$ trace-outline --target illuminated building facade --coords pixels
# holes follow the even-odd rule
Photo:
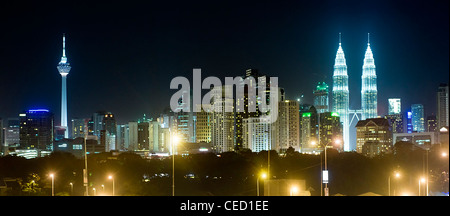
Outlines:
[[[67,113],[67,91],[66,82],[67,76],[69,73],[71,69],[71,67],[67,60],[67,58],[65,54],[65,35],[63,35],[63,53],[61,59],[61,60],[57,66],[57,68],[62,78],[62,86],[61,107],[61,127],[65,128],[64,138],[68,138],[69,136],[68,130]]]
[[[413,131],[412,116],[412,112],[408,111],[406,114],[407,118],[407,127],[406,129],[407,133],[412,133]]]
[[[310,153],[314,151],[318,148],[317,141],[317,134],[318,120],[317,111],[315,107],[307,104],[302,104],[299,108],[299,134],[301,149],[301,153]],[[312,143],[316,141],[316,144]]]
[[[341,121],[343,125],[343,131],[344,151],[350,151],[349,123],[349,97],[348,78],[346,61],[344,52],[341,46],[341,42],[339,38],[339,45],[335,60],[333,76],[333,82],[332,95],[333,107],[332,111],[339,113]]]
[[[431,116],[427,116],[426,123],[427,127],[426,125],[426,132],[436,132],[438,131],[437,122],[438,124],[436,115],[429,115]]]
[[[53,131],[54,127],[54,115],[49,110],[43,109],[35,109],[33,110],[28,110],[27,112],[19,114],[20,126],[20,130],[19,134],[20,140],[20,149],[52,150],[54,137]]]
[[[370,118],[377,118],[378,115],[377,110],[377,83],[376,70],[372,51],[370,47],[370,42],[368,41],[367,47],[365,55],[364,62],[362,69],[362,83],[361,98],[362,116],[362,120]]]
[[[381,153],[389,153],[392,149],[392,134],[389,127],[389,123],[387,119],[383,118],[368,118],[370,119],[362,120],[358,121],[356,126],[357,132],[357,147],[356,151],[370,157],[377,155]]]
[[[273,143],[273,124],[266,122],[261,118],[257,118],[252,117],[248,118],[244,118],[243,127],[244,136],[243,143],[242,147],[250,150],[254,152],[267,151],[272,149]]]
[[[114,114],[107,112],[104,116],[102,120],[102,130],[104,130],[108,131],[111,135],[115,135],[116,133],[116,120]]]
[[[148,150],[149,148],[149,135],[150,137],[149,130],[149,122],[145,121],[146,122],[138,122],[138,143],[137,150]]]
[[[298,101],[294,100],[284,100],[278,102],[278,117],[276,122],[274,123],[273,128],[272,141],[274,142],[271,148],[281,153],[283,153],[290,147],[294,148],[296,151],[300,151],[299,119],[299,106]]]
[[[412,104],[411,107],[412,117],[412,121],[413,131],[418,132],[425,132],[425,121],[424,112],[424,108],[422,104]]]
[[[342,145],[342,138],[343,132],[342,125],[339,114],[335,112],[327,112],[319,114],[319,121],[318,136],[320,136],[320,145],[322,146],[327,145],[331,146],[336,149],[343,150],[343,146],[341,145],[336,145],[336,141],[339,139]],[[335,143],[332,146],[331,143]]]
[[[197,118],[196,125],[196,141],[197,143],[202,142],[210,143],[211,141],[211,135],[212,117],[212,113],[201,109],[201,111],[196,113],[196,120]],[[198,105],[196,106],[200,106],[202,105]]]
[[[402,114],[388,114],[390,115],[386,115],[385,117],[389,122],[391,129],[392,132],[395,133],[403,133],[404,129],[403,116]]]
[[[401,99],[399,98],[389,98],[388,101],[388,114],[390,115],[397,114],[401,114]]]
[[[319,82],[316,88],[313,92],[314,98],[314,107],[316,108],[318,113],[322,113],[329,112],[329,102],[328,89],[328,85],[324,82]]]
[[[72,125],[71,134],[71,138],[85,137],[85,127],[87,127],[89,120],[90,119],[83,119],[75,118],[71,120]]]
[[[234,129],[234,112],[226,112],[225,107],[233,107],[234,111],[234,99],[229,97],[224,93],[227,91],[232,91],[232,86],[224,85],[225,86],[215,88],[211,90],[212,103],[211,110],[213,111],[212,114],[211,141],[212,142],[211,146],[213,153],[220,153],[225,152],[234,151],[234,138],[235,134]]]

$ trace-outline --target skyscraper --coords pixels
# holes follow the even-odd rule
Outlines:
[[[425,132],[425,121],[424,112],[424,108],[422,104],[412,104],[411,107],[412,117],[412,121],[413,131],[418,132]]]
[[[19,114],[20,124],[20,147],[23,149],[51,150],[52,150],[53,146],[53,141],[54,137],[53,130],[53,114],[49,110],[43,109],[36,109],[32,110],[28,110],[27,112]]]
[[[272,126],[272,141],[275,143],[271,149],[275,149],[280,153],[284,153],[287,149],[291,147],[295,149],[296,151],[300,151],[299,120],[299,106],[298,101],[294,100],[285,100],[278,102],[278,117],[276,122]]]
[[[197,119],[196,124],[196,142],[203,142],[210,143],[211,141],[211,135],[212,117],[212,113],[203,109],[201,109],[201,111],[197,113],[196,114]],[[196,106],[200,106],[202,105],[198,105]]]
[[[228,85],[223,85],[225,86],[216,87],[211,90],[212,104],[211,108],[212,114],[211,140],[212,144],[212,149],[215,153],[219,153],[231,151],[234,151],[234,130],[234,112],[226,112],[226,107],[234,107],[234,102],[233,98],[229,98],[225,93],[227,91],[232,91],[232,86]]]
[[[333,99],[333,112],[337,112],[340,116],[340,119],[343,124],[344,150],[345,151],[350,151],[349,125],[349,99],[348,78],[346,61],[345,57],[344,52],[341,46],[341,39],[339,36],[339,45],[335,60],[333,78],[332,101]]]
[[[340,120],[339,114],[334,112],[326,112],[319,115],[319,119],[318,134],[321,146],[329,145],[333,148],[342,150],[344,148],[340,145],[336,145],[336,141],[339,140],[343,141],[342,140],[342,126]],[[317,145],[316,147],[320,148],[321,147]],[[330,145],[330,144],[334,143],[334,145]]]
[[[442,127],[449,126],[449,117],[450,119],[449,112],[449,91],[448,84],[443,84],[443,83],[439,85],[439,86],[437,94],[437,111],[438,129],[441,129]]]
[[[68,132],[67,111],[67,100],[66,81],[67,75],[68,75],[71,69],[71,67],[67,60],[67,58],[65,54],[65,35],[63,35],[63,51],[62,55],[61,60],[57,66],[57,68],[62,78],[62,87],[61,108],[61,124],[60,126],[65,128],[64,138],[68,138]]]
[[[388,113],[389,115],[396,114],[401,114],[401,99],[399,98],[389,98],[388,101],[389,105],[388,109]]]
[[[437,119],[436,115],[432,114],[433,115],[427,116],[426,123],[426,132],[436,132],[438,131],[437,124]]]
[[[373,55],[370,46],[369,35],[368,33],[368,38],[367,49],[365,53],[364,63],[362,69],[362,88],[361,92],[362,114],[362,120],[370,118],[377,118],[378,115],[377,110],[377,81],[376,72]]]
[[[328,85],[324,82],[319,82],[316,88],[317,89],[313,91],[314,97],[314,106],[317,110],[318,114],[319,113],[329,112],[329,104],[328,89]]]
[[[74,118],[70,121],[72,122],[71,137],[71,138],[84,137],[85,135],[85,126],[86,128],[90,119],[80,118]]]
[[[401,99],[399,98],[389,98],[388,101],[388,113],[389,114],[384,117],[389,121],[389,124],[393,133],[403,133],[404,129],[403,128],[403,116],[401,112]]]
[[[412,115],[412,112],[408,111],[407,114],[407,133],[412,133],[413,131]]]
[[[299,136],[301,148],[301,153],[310,153],[317,149],[318,139],[317,135],[318,133],[318,116],[317,111],[315,107],[307,104],[303,104],[299,106]]]

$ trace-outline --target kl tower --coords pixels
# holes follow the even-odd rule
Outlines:
[[[67,58],[65,54],[65,36],[63,33],[63,50],[62,54],[61,61],[58,63],[57,68],[62,78],[62,85],[61,108],[61,127],[65,128],[65,131],[64,138],[68,138],[68,133],[67,112],[67,96],[66,83],[67,75],[68,75],[71,68],[70,64],[67,62]]]

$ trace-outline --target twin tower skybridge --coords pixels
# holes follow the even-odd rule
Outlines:
[[[341,35],[339,32],[339,45],[335,60],[333,76],[332,105],[332,111],[340,114],[343,127],[344,147],[344,151],[350,151],[354,150],[350,146],[350,128],[355,119],[360,120],[364,120],[370,118],[378,118],[377,107],[377,82],[376,69],[372,51],[370,45],[370,38],[368,33],[368,41],[362,68],[362,74],[361,79],[362,83],[361,96],[361,109],[353,110],[349,109],[349,96],[348,77],[346,60],[341,41]]]

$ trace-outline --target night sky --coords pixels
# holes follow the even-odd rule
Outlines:
[[[33,108],[47,108],[54,112],[56,126],[60,123],[61,77],[56,68],[62,54],[62,34],[66,32],[66,54],[72,67],[68,79],[68,117],[90,117],[95,111],[106,110],[115,113],[119,124],[140,118],[144,113],[151,117],[157,117],[169,104],[170,96],[177,91],[169,89],[171,78],[182,76],[192,79],[192,68],[202,68],[202,77],[217,76],[223,80],[227,76],[242,76],[247,68],[255,68],[267,75],[279,77],[279,86],[285,88],[288,99],[295,99],[304,94],[304,102],[312,103],[312,92],[318,81],[328,82],[331,91],[334,60],[338,46],[338,34],[342,32],[342,44],[346,57],[348,67],[351,109],[360,109],[362,64],[367,44],[367,32],[371,35],[370,41],[375,60],[378,85],[378,108],[380,116],[387,113],[387,99],[391,97],[401,97],[403,111],[408,110],[413,103],[424,103],[426,114],[431,114],[436,108],[436,93],[439,83],[449,81],[449,1],[301,1],[171,1],[120,2],[114,1],[93,2],[89,1],[65,2],[49,2],[45,1],[2,3],[0,7],[1,42],[0,51],[0,118],[17,117],[20,112]]]

